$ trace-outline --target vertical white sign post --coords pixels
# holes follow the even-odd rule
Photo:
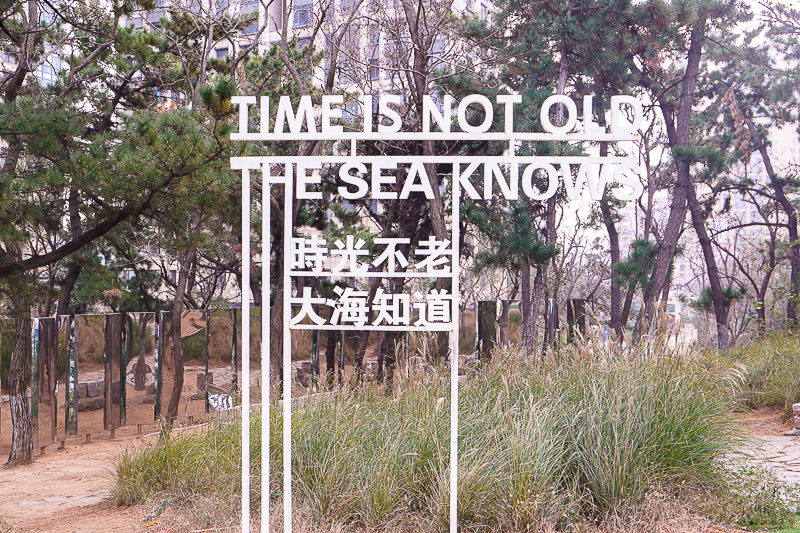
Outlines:
[[[381,99],[377,112],[393,122],[372,131],[372,95],[363,96],[364,131],[346,131],[332,123],[331,103],[340,103],[342,98],[324,95],[319,132],[310,97],[303,96],[296,111],[287,96],[281,97],[274,123],[276,131],[270,131],[269,98],[262,96],[260,132],[249,132],[249,107],[258,103],[254,96],[236,96],[231,101],[239,106],[239,132],[230,134],[233,141],[351,141],[351,153],[316,156],[248,156],[231,158],[231,168],[242,170],[242,479],[242,533],[250,533],[250,253],[251,171],[262,173],[262,305],[261,312],[262,422],[261,533],[269,532],[270,382],[270,287],[271,281],[270,186],[283,184],[283,308],[274,312],[283,312],[283,532],[292,532],[291,437],[291,330],[449,331],[451,391],[450,430],[450,533],[457,533],[458,443],[458,347],[460,200],[462,193],[474,200],[490,200],[499,194],[509,200],[519,200],[520,192],[534,202],[551,198],[562,185],[569,200],[579,199],[586,187],[592,200],[601,200],[608,185],[613,196],[622,201],[634,201],[644,192],[636,156],[515,156],[516,142],[555,141],[634,141],[643,120],[642,104],[630,96],[611,96],[609,130],[593,122],[591,96],[583,97],[584,119],[579,124],[577,106],[569,97],[554,95],[544,101],[541,111],[543,132],[514,132],[512,108],[523,100],[517,95],[497,95],[497,104],[505,107],[503,131],[489,131],[493,124],[492,103],[482,95],[467,95],[458,106],[457,123],[461,131],[452,132],[452,98],[446,98],[441,110],[426,95],[421,132],[402,131],[402,118],[389,106],[390,98]],[[396,192],[382,191],[383,185],[394,185],[400,199],[421,193],[430,201],[435,197],[424,164],[451,166],[450,184],[452,207],[450,240],[439,240],[433,236],[419,242],[406,258],[396,247],[411,244],[408,238],[374,238],[376,254],[363,247],[365,243],[351,234],[330,248],[322,238],[293,238],[293,204],[296,199],[321,199],[318,178],[306,171],[324,167],[339,167],[339,177],[348,185],[338,188],[344,198],[399,198]],[[314,298],[309,287],[302,294],[292,295],[292,278],[303,276],[329,277],[342,279],[385,278],[451,278],[450,292],[433,289],[427,294],[386,294],[381,287],[371,302],[367,293],[349,286],[336,288],[337,299]],[[359,156],[356,152],[358,140],[391,141],[504,141],[510,148],[503,156]],[[483,105],[485,121],[477,127],[465,120],[468,105]],[[548,112],[553,105],[563,105],[568,116],[564,127],[551,124]],[[381,170],[396,169],[401,165],[409,168],[404,183],[397,183],[397,177],[382,174]],[[332,311],[329,320],[318,315],[314,307],[328,305]],[[371,263],[386,269],[370,273],[367,262],[371,255],[378,256]],[[540,191],[535,176],[544,176],[547,187]],[[272,176],[272,166],[283,166],[283,176]],[[442,131],[430,131],[435,120]],[[371,310],[378,316],[368,322]],[[371,181],[365,177],[371,167]]]

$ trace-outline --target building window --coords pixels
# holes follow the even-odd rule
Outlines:
[[[253,34],[258,32],[259,24],[259,17],[258,0],[245,0],[241,7],[240,14],[250,22],[242,32],[244,34]]]
[[[338,79],[341,84],[352,83],[360,76],[364,76],[363,69],[359,74],[358,67],[358,62],[360,58],[361,47],[360,44],[360,27],[352,23],[346,30],[339,53],[339,58],[338,62],[339,74]]]
[[[135,277],[135,271],[133,270],[124,270],[123,273],[123,280],[126,282],[130,281],[131,279]]]
[[[150,26],[156,29],[161,29],[161,19],[166,17],[166,12],[162,9],[158,9],[148,13],[146,16],[146,20]],[[157,6],[161,4],[161,2],[157,2]]]
[[[358,103],[354,101],[350,101],[344,106],[342,110],[342,118],[347,120],[351,120],[355,119],[358,114]]]
[[[42,65],[37,69],[36,74],[42,86],[48,86],[55,82],[56,76],[53,68],[49,65],[45,64],[46,65]]]
[[[228,55],[228,47],[221,47],[215,49],[216,57],[219,59],[223,59],[227,57]]]
[[[177,270],[175,269],[171,269],[169,272],[169,276],[171,280],[173,283],[177,283]]]
[[[313,17],[312,8],[313,4],[312,0],[294,0],[294,27],[297,28],[306,27],[312,24],[312,15]]]
[[[379,79],[379,58],[372,58],[370,61],[370,79],[374,81]]]

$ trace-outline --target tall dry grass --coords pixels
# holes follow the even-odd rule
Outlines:
[[[549,531],[576,524],[626,521],[656,495],[673,494],[688,487],[725,488],[723,458],[741,442],[738,429],[731,419],[732,397],[738,378],[737,373],[713,368],[691,354],[670,351],[664,343],[650,342],[632,357],[623,357],[614,347],[590,340],[542,359],[527,357],[512,349],[494,357],[492,366],[460,385],[458,518],[463,531]],[[294,508],[322,529],[338,523],[347,530],[384,531],[447,531],[449,511],[449,380],[445,372],[422,381],[398,378],[393,396],[378,395],[373,389],[343,392],[330,401],[318,401],[294,412],[292,424]],[[193,508],[192,501],[225,500],[216,507],[236,514],[241,426],[231,422],[215,424],[202,434],[173,436],[122,457],[116,468],[115,500],[120,503],[141,502],[170,496]],[[272,495],[279,501],[282,448],[280,410],[272,409],[270,462]],[[256,412],[252,427],[253,487],[259,487],[261,455],[260,418]],[[198,526],[219,527],[224,522],[201,512]],[[255,490],[250,498],[256,509],[260,502]]]

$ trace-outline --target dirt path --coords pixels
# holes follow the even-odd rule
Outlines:
[[[792,429],[792,423],[783,419],[781,410],[777,408],[763,408],[758,410],[744,413],[738,416],[754,439],[750,446],[741,453],[750,464],[765,468],[773,473],[777,480],[788,485],[800,485],[800,437],[794,436],[786,436],[785,432]]]
[[[64,450],[57,450],[52,447],[32,465],[11,470],[0,470],[0,532],[29,533],[44,533],[159,532],[163,530],[157,521],[148,519],[146,510],[141,507],[121,508],[111,508],[101,502],[109,496],[113,483],[113,460],[128,447],[140,445],[142,441],[135,437],[124,437],[119,439],[77,444],[73,439]]]

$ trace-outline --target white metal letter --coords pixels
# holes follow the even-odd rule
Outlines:
[[[231,103],[239,106],[239,129],[238,134],[243,135],[249,133],[248,123],[249,105],[257,103],[255,96],[235,96],[231,98]]]
[[[383,134],[395,133],[400,131],[402,126],[402,118],[395,110],[389,107],[389,104],[402,105],[403,100],[401,95],[385,94],[380,97],[379,104],[379,113],[392,121],[391,125],[378,124],[378,133]]]
[[[343,102],[343,95],[322,95],[321,122],[321,132],[325,135],[339,135],[343,133],[343,127],[340,125],[332,125],[330,121],[335,118],[342,118],[342,113],[341,108],[331,108],[332,103],[341,105]]]
[[[496,96],[496,103],[504,105],[504,130],[508,135],[513,134],[514,110],[513,106],[522,102],[522,95],[508,95],[502,94]]]
[[[274,133],[278,134],[283,133],[284,125],[288,122],[289,129],[292,134],[300,134],[303,122],[305,121],[309,132],[317,132],[316,125],[314,117],[312,101],[309,95],[301,96],[296,116],[292,107],[290,96],[281,96],[279,102],[276,116]]]
[[[322,191],[309,191],[306,186],[313,184],[321,184],[321,178],[318,171],[321,167],[320,163],[310,163],[298,162],[297,167],[297,188],[296,199],[322,199]],[[306,172],[312,170],[311,176]]]
[[[408,199],[411,192],[423,192],[428,200],[435,198],[430,183],[429,178],[425,170],[424,166],[421,162],[415,161],[412,164],[402,188],[400,196],[400,199]],[[419,175],[420,183],[414,183],[417,176]]]
[[[489,99],[483,95],[473,94],[465,97],[459,104],[457,114],[459,126],[462,131],[469,133],[482,133],[489,130],[493,121],[493,107]],[[484,108],[485,118],[482,124],[475,126],[468,123],[466,116],[466,110],[473,102],[480,105]]]
[[[577,109],[573,100],[565,95],[552,95],[545,100],[542,106],[541,113],[541,121],[543,129],[549,133],[562,135],[567,134],[574,128],[577,123]],[[556,104],[563,104],[567,112],[567,118],[566,123],[562,126],[556,126],[551,123],[549,116],[550,108]]]
[[[452,104],[453,100],[452,96],[446,94],[443,98],[443,111],[441,114],[432,98],[430,95],[423,95],[422,132],[427,133],[431,132],[431,116],[439,126],[442,132],[450,133],[451,127]]]

